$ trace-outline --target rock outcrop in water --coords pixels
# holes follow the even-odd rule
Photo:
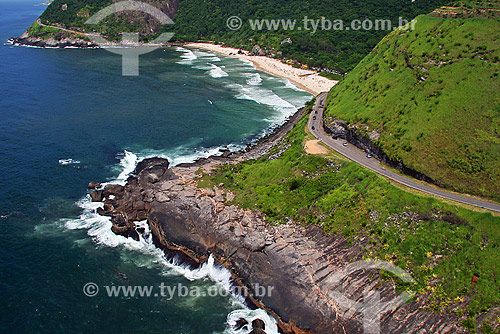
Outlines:
[[[23,36],[9,39],[8,42],[14,45],[19,45],[36,47],[49,48],[97,48],[98,46],[94,43],[90,41],[86,40],[82,38],[77,38],[65,37],[60,39],[52,38],[47,39],[40,37],[29,36],[28,34],[24,34]]]
[[[339,273],[351,263],[362,260],[363,240],[352,245],[342,236],[328,236],[318,226],[301,226],[291,221],[286,224],[274,226],[266,222],[260,212],[243,209],[231,204],[234,195],[218,186],[211,189],[201,189],[197,187],[200,171],[209,171],[222,162],[232,163],[261,156],[280,140],[280,136],[294,123],[290,122],[274,136],[259,144],[254,150],[240,154],[233,154],[226,158],[211,158],[170,168],[167,160],[158,158],[142,160],[125,186],[109,185],[92,193],[92,198],[105,201],[100,213],[112,217],[114,233],[135,238],[134,221],[147,220],[157,246],[195,262],[202,263],[211,254],[232,272],[235,283],[247,287],[251,294],[250,301],[257,306],[265,309],[277,319],[280,329],[285,333],[363,333],[366,322],[364,316],[373,310],[373,304],[364,303],[364,298],[371,298],[379,293],[384,306],[379,310],[381,333],[464,333],[454,317],[423,310],[425,297],[405,304],[394,310],[387,302],[397,300],[398,293],[391,281],[380,282],[378,270],[362,269],[339,278]],[[338,300],[338,292],[355,303],[356,309],[350,309]],[[252,333],[266,333],[257,322],[253,327]],[[267,289],[266,293],[255,291],[257,286]]]

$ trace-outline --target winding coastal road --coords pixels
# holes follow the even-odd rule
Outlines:
[[[342,155],[364,167],[369,169],[383,176],[401,184],[425,193],[454,201],[463,203],[497,212],[500,212],[500,205],[457,194],[441,189],[437,189],[414,181],[409,178],[391,171],[382,166],[376,159],[367,157],[365,152],[350,144],[344,147],[345,140],[338,139],[334,139],[326,133],[323,127],[323,114],[327,96],[327,93],[323,93],[317,96],[315,105],[308,121],[308,129],[316,138],[320,140],[326,145]]]

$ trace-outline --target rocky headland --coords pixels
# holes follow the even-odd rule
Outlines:
[[[268,223],[260,212],[241,208],[230,203],[235,196],[221,184],[210,189],[198,188],[201,172],[208,173],[220,163],[234,164],[246,160],[266,156],[271,148],[279,144],[283,136],[302,115],[298,113],[272,135],[259,142],[256,146],[246,152],[228,153],[221,157],[213,157],[192,163],[170,167],[167,160],[159,158],[146,159],[139,163],[125,185],[107,185],[103,187],[97,183],[90,183],[92,201],[105,203],[98,211],[102,215],[111,216],[114,233],[133,238],[138,237],[134,222],[147,220],[153,235],[155,244],[170,254],[176,254],[186,261],[195,264],[205,262],[210,255],[231,271],[235,284],[247,287],[250,293],[249,303],[266,310],[277,319],[280,330],[285,333],[367,333],[373,329],[364,316],[374,310],[373,305],[362,300],[379,294],[382,307],[376,310],[380,320],[380,333],[464,333],[455,317],[425,310],[426,299],[423,295],[395,308],[390,302],[396,302],[401,291],[397,291],[393,280],[380,280],[379,270],[366,268],[351,273],[341,278],[338,274],[351,263],[362,260],[362,251],[367,241],[363,239],[352,244],[340,235],[327,235],[318,226],[303,226],[291,221],[285,224],[275,225]],[[259,298],[254,297],[252,286],[272,287],[272,293]],[[339,301],[339,293],[354,303],[348,307]],[[256,324],[252,327],[252,334],[265,333],[265,329]]]
[[[24,35],[20,37],[10,38],[7,42],[15,45],[26,46],[46,48],[97,48],[98,45],[90,41],[80,38],[65,37],[60,39],[52,38],[47,39],[39,37],[35,37]]]

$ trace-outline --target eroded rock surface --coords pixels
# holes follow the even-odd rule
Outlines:
[[[227,201],[234,195],[218,186],[211,189],[199,189],[197,185],[200,170],[208,171],[221,162],[234,162],[262,155],[280,139],[276,138],[264,142],[252,151],[223,158],[205,159],[196,163],[169,168],[168,161],[162,159],[146,160],[139,164],[134,176],[130,177],[125,187],[105,187],[95,198],[102,196],[105,204],[102,214],[112,216],[114,233],[134,237],[132,222],[147,219],[158,246],[181,253],[197,262],[204,262],[211,253],[232,272],[236,283],[248,287],[253,294],[252,300],[255,305],[262,307],[277,318],[281,330],[286,333],[364,333],[364,315],[373,306],[363,302],[365,298],[371,298],[379,292],[383,306],[380,310],[380,333],[463,333],[455,318],[422,309],[425,301],[421,299],[405,304],[394,310],[387,302],[396,300],[398,295],[392,282],[380,283],[378,270],[358,270],[341,279],[337,279],[339,273],[351,263],[361,260],[363,240],[351,246],[342,236],[328,236],[317,226],[306,227],[293,223],[273,226],[266,222],[259,211],[241,209]],[[339,300],[337,292],[361,305],[355,310],[346,308]],[[259,323],[255,323],[253,333],[266,333]],[[255,290],[255,285],[269,289],[264,295]]]

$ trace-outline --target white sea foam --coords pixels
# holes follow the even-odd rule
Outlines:
[[[92,202],[89,194],[76,203],[83,209],[78,219],[65,220],[64,226],[69,230],[85,229],[95,243],[110,247],[120,247],[146,255],[152,260],[148,262],[159,264],[163,269],[164,275],[181,275],[190,281],[210,279],[214,284],[219,286],[229,293],[231,306],[236,309],[227,316],[225,334],[241,334],[248,333],[250,329],[244,328],[236,331],[234,327],[238,319],[243,318],[249,323],[258,318],[263,320],[266,325],[266,334],[278,334],[276,321],[262,309],[251,310],[244,303],[243,298],[232,293],[232,286],[231,272],[215,262],[214,257],[210,256],[207,262],[195,269],[181,263],[174,258],[169,260],[163,252],[154,246],[151,232],[146,221],[135,223],[142,230],[139,234],[139,241],[114,234],[111,230],[112,225],[110,217],[98,215],[96,211],[104,203]],[[119,165],[122,169],[118,177],[109,183],[122,183],[135,168],[137,164],[141,159],[133,153],[125,151]]]
[[[216,56],[212,56],[212,57],[203,58],[204,61],[216,62],[220,62],[221,60],[220,58]]]
[[[78,164],[82,163],[78,160],[68,159],[61,159],[57,162],[61,165]]]
[[[265,333],[278,333],[277,325],[275,320],[268,315],[264,310],[260,309],[251,310],[251,309],[246,308],[244,309],[238,309],[233,311],[228,315],[227,322],[228,326],[223,334],[248,334],[252,329],[250,324],[253,320],[260,319],[264,321],[265,325]],[[242,318],[246,320],[249,325],[243,327],[239,330],[235,330],[235,327],[238,320]]]
[[[182,47],[176,47],[175,50],[184,53],[179,57],[183,60],[176,62],[177,64],[188,65],[193,65],[193,61],[197,59],[198,57],[190,50],[186,49]]]
[[[212,67],[211,68],[208,73],[211,77],[216,78],[227,77],[228,75],[227,73],[223,71],[221,67],[218,66],[213,64],[208,64]]]
[[[208,63],[199,63],[193,66],[193,68],[202,70],[207,71],[213,69],[213,68],[212,64]]]
[[[292,89],[296,91],[301,91],[301,92],[305,90],[299,88],[293,83],[289,80],[288,79],[284,79],[285,83],[285,87],[288,88]]]
[[[257,86],[262,84],[262,79],[259,73],[246,73],[245,75],[248,77],[247,82],[248,86],[249,85]]]
[[[256,67],[253,62],[250,61],[246,59],[240,58],[238,58],[242,64],[242,65],[247,66],[249,66],[255,69],[256,69]]]
[[[297,107],[280,97],[271,90],[255,86],[245,86],[238,84],[231,84],[226,86],[237,92],[236,98],[241,99],[251,100],[261,104],[267,105],[273,108],[278,113],[271,119],[265,119],[272,123],[280,124],[297,111]]]
[[[223,154],[226,149],[232,152],[238,151],[243,149],[247,146],[243,144],[231,144],[223,146],[216,146],[208,148],[194,148],[186,146],[181,146],[168,150],[162,150],[144,149],[137,153],[137,162],[138,162],[146,158],[157,157],[168,159],[171,166],[176,166],[185,163],[191,163],[201,158],[207,158],[211,156],[219,156]]]

